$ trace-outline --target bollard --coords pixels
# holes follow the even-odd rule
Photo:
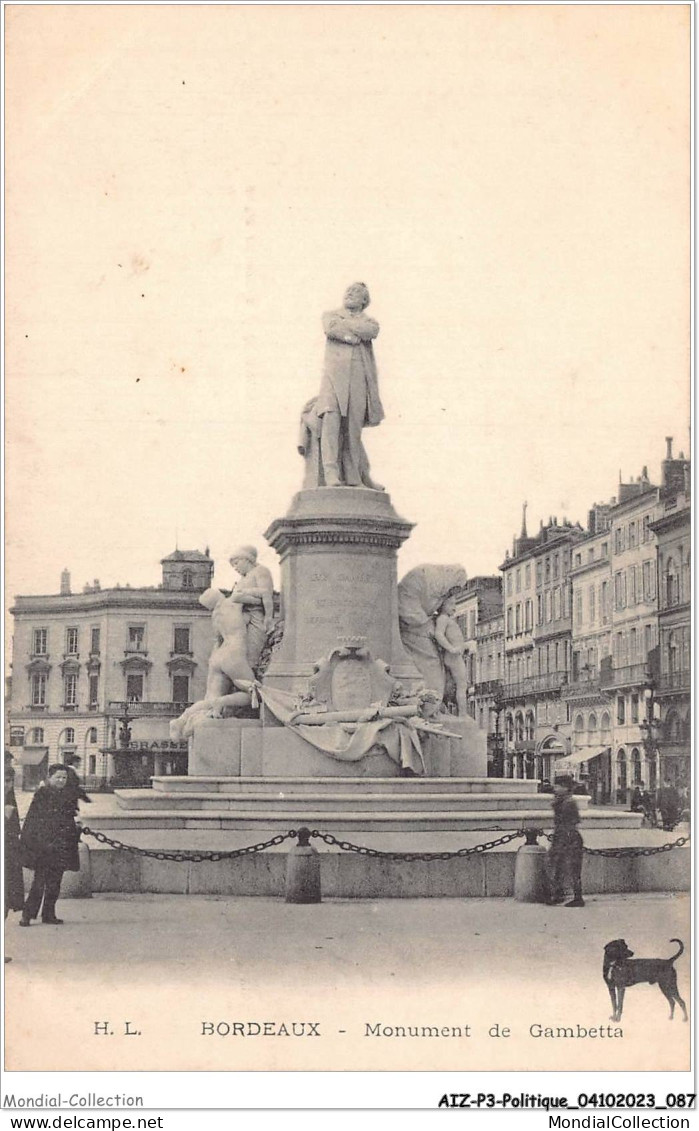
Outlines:
[[[64,871],[61,887],[60,898],[88,898],[92,896],[91,857],[89,847],[81,840],[78,846],[78,852],[80,868],[79,872]]]
[[[547,850],[537,843],[537,837],[542,834],[540,829],[525,829],[526,843],[518,849],[515,862],[514,899],[521,902],[543,903],[548,900]]]
[[[310,830],[304,827],[298,830],[298,845],[291,848],[287,856],[285,901],[290,903],[309,904],[321,902],[320,857],[315,848],[309,844]]]

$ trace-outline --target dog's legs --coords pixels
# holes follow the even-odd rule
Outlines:
[[[617,1005],[615,989],[613,982],[609,982],[608,986],[613,1012],[612,1016],[609,1019],[613,1021],[616,1020]]]
[[[688,1020],[686,1008],[685,1004],[679,993],[677,986],[676,974],[673,970],[673,976],[668,980],[666,984],[658,984],[661,991],[670,1005],[670,1020],[673,1020],[674,1016],[675,1002],[679,1004],[682,1009],[685,1021]]]
[[[613,1020],[619,1021],[621,1020],[625,991],[625,986],[622,984],[617,986],[617,1003],[618,1001],[616,1017]]]
[[[661,985],[660,986],[661,991],[670,1005],[670,1015],[669,1019],[673,1020],[674,1016],[675,1000],[672,988]]]

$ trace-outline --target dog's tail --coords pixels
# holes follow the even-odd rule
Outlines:
[[[681,956],[685,949],[682,941],[674,937],[674,939],[669,940],[678,944],[680,948],[676,954],[671,957],[668,961],[672,963]]]

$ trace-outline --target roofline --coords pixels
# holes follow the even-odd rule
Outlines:
[[[15,616],[27,613],[48,612],[69,612],[92,611],[111,608],[144,608],[150,606],[162,608],[185,608],[207,612],[199,603],[199,597],[204,590],[171,590],[154,588],[132,589],[123,588],[102,590],[81,594],[17,595],[9,612]]]

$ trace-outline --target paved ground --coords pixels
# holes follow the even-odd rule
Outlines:
[[[612,938],[624,937],[638,956],[669,956],[676,948],[669,938],[690,939],[690,903],[685,895],[590,896],[584,909],[521,904],[508,899],[336,900],[313,906],[293,906],[276,899],[116,895],[58,902],[64,927],[35,926],[22,931],[13,915],[6,926],[7,947],[14,960],[6,969],[7,1067],[31,1069],[301,1069],[539,1069],[640,1070],[688,1068],[690,1025],[668,1019],[668,1007],[655,985],[629,989],[619,1034],[598,1033],[609,1025],[610,1003],[601,975],[603,945]],[[319,1024],[321,1037],[261,1034],[255,1030],[265,1022],[290,1028],[293,1021]],[[687,951],[677,962],[680,990],[689,1003],[689,963]],[[537,1037],[529,1027],[563,1028],[572,1035]],[[428,1035],[395,1036],[397,1026],[429,1027]],[[495,1024],[512,1030],[508,1038],[490,1036]],[[108,1022],[112,1037],[95,1033],[95,1023]],[[243,1032],[232,1036],[234,1022],[243,1022]],[[125,1034],[126,1021],[141,1036]],[[435,1037],[431,1027],[450,1031]]]

